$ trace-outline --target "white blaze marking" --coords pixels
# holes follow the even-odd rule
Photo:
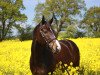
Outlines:
[[[61,49],[61,45],[60,44],[56,39],[57,48],[60,52]]]

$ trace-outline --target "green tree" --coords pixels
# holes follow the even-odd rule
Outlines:
[[[32,38],[32,32],[34,28],[31,27],[31,25],[27,25],[23,26],[17,25],[17,27],[16,27],[18,31],[18,37],[20,41],[29,40],[33,39]]]
[[[24,4],[23,6],[23,1],[21,0],[0,0],[0,24],[1,22],[0,26],[1,30],[0,28],[1,33],[0,36],[1,34],[0,41],[4,40],[7,34],[11,28],[19,23],[20,23],[26,20],[27,19],[26,15],[21,13],[20,11],[25,9]]]
[[[75,38],[75,36],[77,32],[77,28],[75,26],[71,25],[69,26],[68,26],[66,30],[66,34],[67,38]]]
[[[61,30],[61,29],[63,26],[64,23],[66,26],[70,24],[71,25],[75,19],[74,18],[75,16],[80,14],[82,9],[85,10],[85,5],[84,0],[46,0],[45,3],[39,3],[35,8],[36,13],[35,16],[34,21],[37,23],[39,23],[41,19],[42,14],[43,15],[48,19],[50,19],[52,15],[53,12],[54,14],[53,13],[55,21],[56,27],[56,32],[57,30],[56,36],[58,36],[58,34]]]
[[[82,23],[84,23],[90,27],[92,33],[93,32],[95,36],[96,37],[100,37],[100,7],[94,7],[96,6],[92,7],[86,12],[83,20],[82,19]]]

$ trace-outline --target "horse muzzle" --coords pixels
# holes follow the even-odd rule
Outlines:
[[[61,46],[58,40],[53,40],[53,41],[49,43],[49,47],[51,48],[53,53],[57,53],[61,51]]]

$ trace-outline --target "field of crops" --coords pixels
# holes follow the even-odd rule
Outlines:
[[[31,44],[32,41],[29,40],[29,41],[20,42],[19,40],[8,40],[6,41],[0,42],[0,75],[31,75],[31,73],[29,67],[30,52]],[[80,38],[76,39],[70,39],[72,40],[76,43],[80,50],[80,64],[82,71],[83,69],[84,75],[100,75],[100,38]]]

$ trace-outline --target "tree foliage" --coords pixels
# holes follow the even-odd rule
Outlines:
[[[45,3],[39,3],[35,8],[36,14],[34,20],[36,23],[39,23],[41,19],[42,14],[43,15],[48,19],[50,19],[53,13],[54,13],[55,24],[57,25],[56,28],[57,32],[56,36],[58,36],[59,31],[60,32],[63,25],[64,23],[67,27],[68,24],[70,24],[70,26],[75,19],[73,17],[80,14],[82,9],[85,10],[85,4],[83,0],[46,0]]]
[[[12,27],[16,25],[18,22],[22,22],[26,20],[27,19],[26,15],[21,13],[20,10],[24,10],[25,8],[23,4],[23,1],[21,0],[0,0],[0,24],[1,22],[0,27],[0,33],[1,31],[0,35],[1,35],[0,39],[1,41],[5,39],[5,37],[9,31],[11,28],[12,30]]]
[[[32,30],[33,30],[31,26],[29,25],[25,25],[25,27],[17,26],[18,32],[18,37],[20,41],[29,40],[33,39],[32,38]]]
[[[100,37],[100,7],[94,7],[96,6],[92,7],[87,11],[83,20],[82,19],[82,23],[86,23],[85,24],[90,26],[92,32],[94,33],[95,37]]]
[[[66,30],[67,38],[71,37],[69,38],[75,38],[75,36],[77,32],[77,28],[75,26],[71,25],[69,26],[68,26]]]

